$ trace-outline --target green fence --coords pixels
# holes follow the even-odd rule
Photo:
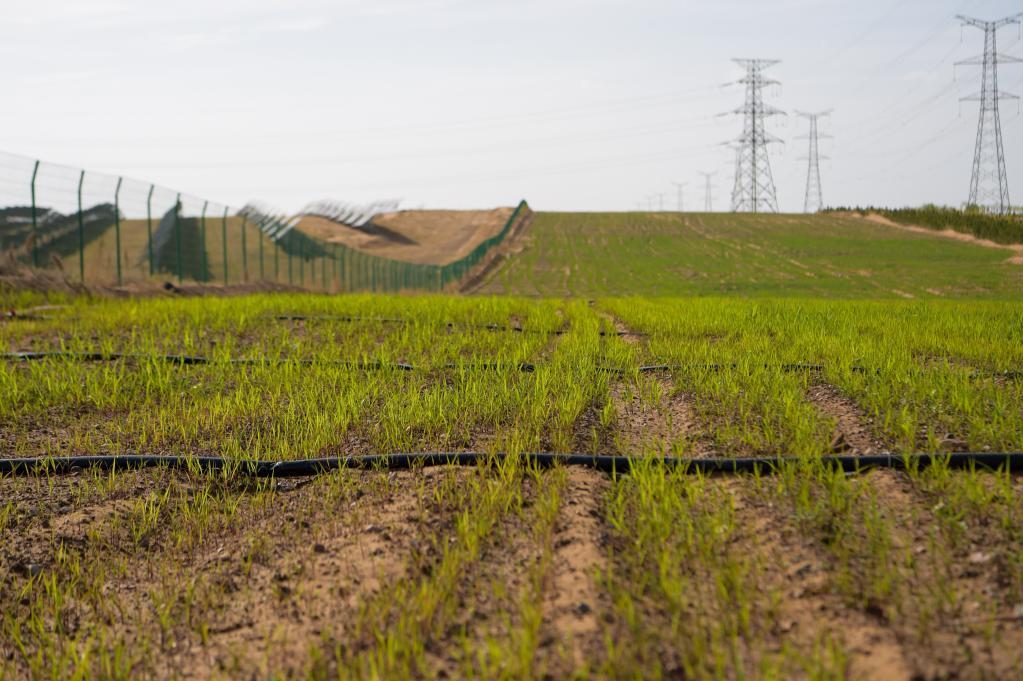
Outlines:
[[[443,291],[463,279],[500,244],[529,208],[522,200],[500,232],[479,244],[469,255],[445,265],[424,265],[378,257],[338,244],[326,243],[296,229],[290,221],[248,209],[241,210],[148,183],[0,153],[0,252],[5,262],[17,262],[21,267],[59,274],[69,281],[101,286],[171,282],[228,285],[267,282],[325,291]]]

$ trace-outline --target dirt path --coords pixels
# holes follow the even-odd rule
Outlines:
[[[716,456],[716,450],[708,437],[702,433],[692,407],[692,397],[676,389],[673,379],[666,375],[641,375],[637,382],[618,381],[612,386],[611,397],[617,416],[614,435],[616,450],[623,455],[653,454],[665,456],[681,453],[698,459]],[[628,344],[637,347],[642,344],[644,336],[628,328],[621,320],[608,316],[613,323],[619,338]]]
[[[598,659],[604,647],[599,616],[609,609],[608,596],[597,584],[598,574],[606,569],[605,538],[601,511],[603,499],[612,485],[606,475],[591,470],[574,468],[566,471],[566,481],[553,535],[553,553],[545,582],[540,640],[539,663],[551,678],[567,678],[588,668]]]
[[[846,453],[858,455],[869,455],[889,452],[890,448],[875,434],[869,418],[854,401],[846,396],[837,388],[828,384],[816,384],[807,391],[807,398],[822,413],[835,421],[835,429],[832,442],[832,450],[836,453]]]
[[[716,455],[716,450],[708,438],[702,433],[692,408],[691,397],[677,390],[671,378],[642,376],[637,384],[631,385],[620,383],[612,387],[612,397],[618,417],[615,433],[616,448],[621,455],[653,454],[666,456],[678,453],[697,458],[708,458]]]
[[[1013,252],[1013,256],[1005,261],[1010,264],[1023,265],[1023,244],[1003,244],[950,229],[938,230],[912,225],[901,224],[874,213],[862,217],[854,214],[853,217],[866,220],[873,223],[909,232],[944,238],[987,248],[1006,250]]]

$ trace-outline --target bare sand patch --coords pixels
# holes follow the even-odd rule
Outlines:
[[[950,239],[983,247],[1013,251],[1016,255],[1006,260],[1007,264],[1023,265],[1023,244],[1004,244],[981,238],[951,229],[937,230],[914,225],[906,225],[895,222],[877,214],[872,213],[862,218],[873,223],[919,234],[923,234]]]
[[[375,218],[370,226],[361,229],[351,228],[323,218],[303,217],[296,228],[302,232],[331,244],[340,244],[372,255],[414,263],[442,265],[455,261],[467,255],[483,241],[499,233],[515,210],[509,207],[490,210],[416,210],[381,214]]]

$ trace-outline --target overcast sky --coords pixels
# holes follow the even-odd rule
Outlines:
[[[537,209],[628,210],[660,191],[674,208],[673,181],[687,182],[687,208],[704,206],[702,171],[717,172],[715,209],[728,207],[734,156],[720,144],[739,134],[740,119],[715,116],[743,104],[742,88],[722,85],[742,76],[732,57],[763,57],[783,60],[769,72],[782,83],[769,102],[785,111],[835,109],[824,129],[836,138],[822,144],[825,203],[832,205],[962,203],[968,193],[978,105],[957,100],[979,90],[979,68],[953,69],[953,62],[982,53],[983,33],[959,28],[955,13],[994,19],[1023,10],[1018,0],[184,0],[8,0],[0,30],[0,58],[6,101],[0,110],[1,150],[143,179],[237,206],[253,198],[292,211],[315,199],[358,201],[395,197],[411,207],[482,207],[511,204],[524,197]],[[772,158],[782,211],[802,210],[806,174],[803,121],[794,116],[773,120],[771,131],[788,142]],[[1015,101],[1002,105],[1010,188],[1014,203],[1023,203],[1023,121]],[[1000,76],[1004,90],[1023,92],[1023,66],[1004,66]],[[999,33],[1001,52],[1023,57],[1018,31],[1012,26]]]

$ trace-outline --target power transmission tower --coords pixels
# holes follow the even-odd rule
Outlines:
[[[714,188],[713,183],[713,179],[717,174],[717,172],[713,172],[709,173],[705,172],[698,173],[704,178],[705,184],[705,212],[713,212],[713,194]]]
[[[820,135],[818,131],[818,123],[820,118],[830,115],[831,110],[816,113],[796,112],[798,116],[805,118],[809,121],[810,126],[808,135],[796,139],[809,139],[809,147],[808,156],[804,160],[808,160],[808,171],[804,209],[804,213],[816,213],[824,207],[819,159],[826,158],[819,155],[819,138],[826,138],[830,135]]]
[[[999,54],[997,50],[997,33],[999,29],[1012,24],[1021,24],[1022,13],[996,21],[983,21],[961,15],[957,16],[965,25],[983,30],[985,34],[985,48],[982,56],[960,62],[956,66],[970,65],[983,67],[981,92],[961,101],[980,101],[980,112],[973,165],[970,194],[968,204],[1002,214],[1011,210],[1006,172],[1000,114],[1000,101],[1004,99],[1020,99],[1015,95],[999,91],[998,63],[1021,63],[1023,60]]]
[[[746,68],[746,76],[737,82],[746,86],[746,97],[744,105],[730,113],[742,115],[744,119],[743,133],[735,140],[738,146],[735,184],[733,189],[732,208],[734,212],[778,212],[776,192],[768,154],[768,145],[782,141],[766,132],[765,126],[766,118],[784,113],[764,103],[763,89],[778,82],[765,77],[763,71],[779,62],[775,60],[749,59],[734,59],[736,63]]]
[[[684,189],[689,183],[681,183],[673,182],[672,184],[676,187],[677,191],[677,198],[678,212],[680,213],[684,212]]]
[[[732,192],[733,202],[737,194],[741,193],[742,177],[741,171],[742,149],[741,145],[735,142],[727,142],[723,144],[734,153],[733,184],[733,188]]]
[[[659,198],[659,211],[664,213],[664,205],[665,193],[661,192],[654,195]]]

